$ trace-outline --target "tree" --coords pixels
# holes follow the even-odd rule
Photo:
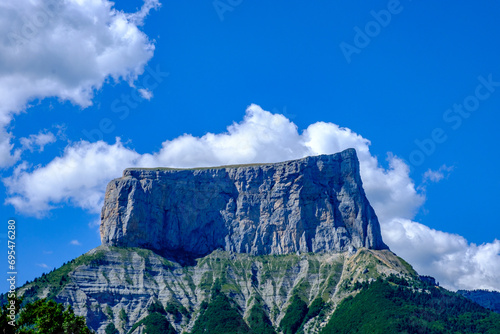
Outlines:
[[[307,305],[298,295],[294,294],[291,298],[291,302],[286,311],[286,313],[280,323],[280,326],[284,334],[291,334],[296,333],[303,321],[308,311]]]
[[[119,334],[119,331],[118,331],[113,323],[109,323],[106,327],[105,329],[105,333],[108,334]]]
[[[52,300],[42,299],[27,304],[18,311],[19,315],[16,321],[15,327],[9,325],[5,327],[3,322],[7,315],[7,305],[3,305],[0,316],[0,325],[8,330],[13,327],[14,332],[21,334],[90,334],[95,333],[86,326],[85,318],[81,316],[76,316],[71,307],[64,308],[63,305]],[[19,306],[21,301],[17,300]],[[7,330],[5,333],[9,333]]]
[[[14,298],[9,298],[5,304],[1,306],[0,313],[0,329],[2,329],[4,334],[15,334],[17,327],[12,325],[13,323],[12,317],[19,313],[20,306],[23,300],[18,298],[14,296]],[[15,317],[14,320],[15,322]]]

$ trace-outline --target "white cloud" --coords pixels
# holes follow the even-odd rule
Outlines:
[[[11,133],[10,133],[5,129],[6,125],[0,122],[0,168],[3,168],[11,166],[17,161],[19,160],[22,151],[19,148],[14,151],[14,145],[12,142],[13,137]]]
[[[303,137],[297,132],[297,126],[282,115],[272,114],[255,105],[250,105],[242,122],[233,124],[227,128],[227,132],[219,134],[208,133],[202,137],[195,137],[186,134],[173,140],[164,142],[160,151],[155,156],[158,165],[182,167],[211,166],[229,164],[259,162],[273,162],[293,159],[313,154],[304,144]]]
[[[112,145],[101,141],[94,143],[83,141],[68,146],[62,156],[56,158],[45,166],[30,167],[25,163],[19,165],[11,177],[4,179],[10,196],[6,201],[15,206],[17,210],[30,214],[39,215],[65,202],[96,212],[100,211],[106,184],[112,179],[120,176],[124,168],[136,166],[152,167],[157,166],[186,167],[213,166],[228,164],[283,161],[313,155],[335,153],[351,147],[356,148],[360,161],[362,177],[367,194],[382,220],[389,220],[395,217],[411,218],[424,199],[416,192],[414,184],[408,175],[408,167],[396,157],[389,155],[389,169],[379,167],[377,159],[370,154],[368,140],[346,128],[342,128],[332,123],[314,123],[300,134],[296,125],[282,115],[269,113],[256,105],[250,105],[242,122],[230,125],[226,132],[218,134],[208,133],[200,138],[186,134],[174,139],[163,142],[161,151],[151,154],[140,154],[124,146],[119,139]]]
[[[319,122],[309,126],[304,133],[305,144],[313,154],[320,154],[335,153],[350,147],[355,147],[360,161],[361,174],[365,191],[370,202],[375,209],[380,221],[388,221],[396,217],[413,218],[417,210],[423,203],[425,198],[415,190],[415,184],[409,176],[409,168],[402,160],[389,153],[386,158],[389,163],[389,169],[381,168],[376,157],[372,156],[369,150],[370,141],[346,128],[342,128],[332,123]]]
[[[10,195],[6,202],[13,205],[18,211],[40,217],[46,212],[66,202],[93,212],[99,212],[106,183],[110,180],[121,175],[124,166],[132,166],[141,165],[143,157],[131,150],[124,147],[118,139],[115,144],[110,145],[101,141],[92,144],[84,141],[76,143],[66,148],[62,157],[57,157],[45,166],[32,168],[25,162],[16,167],[12,176],[4,180]]]
[[[498,249],[500,242],[496,241],[492,243],[478,246],[467,242],[463,237],[429,229],[425,226],[411,221],[426,198],[416,190],[414,182],[409,176],[409,168],[403,161],[391,154],[387,154],[388,168],[382,168],[369,150],[370,141],[350,130],[331,123],[320,122],[312,124],[300,134],[295,124],[282,115],[270,113],[255,105],[250,105],[243,120],[228,127],[226,132],[217,134],[209,133],[199,138],[188,134],[163,142],[161,150],[150,154],[140,154],[122,144],[119,139],[113,145],[102,142],[90,143],[84,141],[68,146],[62,155],[44,166],[31,167],[25,163],[16,168],[12,176],[3,180],[10,194],[7,202],[15,206],[18,211],[29,214],[40,215],[66,202],[96,213],[101,209],[106,185],[111,179],[121,176],[123,169],[136,166],[150,167],[159,166],[184,167],[207,166],[242,163],[283,161],[310,155],[335,153],[351,147],[357,149],[365,191],[380,220],[385,242],[402,257],[408,259],[421,273],[434,276],[445,285],[454,288],[482,287],[499,289],[500,274]]]
[[[69,244],[71,245],[80,246],[81,244],[79,241],[75,239],[76,240],[71,240]]]
[[[447,178],[453,169],[453,167],[449,167],[445,165],[443,165],[437,170],[433,170],[429,169],[424,173],[423,178],[423,183],[433,182],[436,183],[440,181],[445,178]]]
[[[383,240],[390,245],[392,251],[411,263],[418,272],[436,277],[444,287],[451,289],[479,289],[500,290],[500,240],[495,239],[493,242],[480,245],[469,243],[462,236],[435,230],[419,223],[404,219],[396,219],[382,224]]]
[[[129,20],[135,24],[135,25],[140,26],[144,24],[144,20],[152,9],[158,9],[161,5],[158,0],[144,0],[144,4],[138,12],[134,13],[128,15]]]
[[[50,267],[48,265],[44,263],[39,263],[41,264],[35,264],[38,266],[42,268],[45,268],[46,269]]]
[[[125,80],[131,84],[144,70],[145,65],[153,55],[154,45],[139,28],[149,11],[159,7],[158,0],[146,0],[142,8],[136,13],[128,14],[113,8],[113,3],[106,0],[72,0],[64,1],[18,0],[14,2],[4,1],[0,2],[0,31],[4,32],[0,41],[0,101],[0,168],[12,165],[19,157],[19,151],[12,152],[12,134],[5,130],[13,117],[28,108],[31,101],[52,97],[70,101],[74,104],[83,107],[91,106],[94,91],[101,88],[104,83],[111,78],[116,81]]]
[[[153,96],[153,95],[152,91],[148,90],[149,89],[139,88],[138,91],[143,99],[150,100]]]
[[[38,146],[38,151],[41,152],[43,151],[45,146],[56,141],[55,135],[51,132],[45,132],[41,131],[35,135],[30,135],[27,139],[26,137],[20,138],[21,145],[23,146],[23,149],[30,150],[32,153]]]

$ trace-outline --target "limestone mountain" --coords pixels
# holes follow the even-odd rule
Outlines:
[[[359,163],[354,149],[349,149],[338,154],[316,156],[281,163],[194,169],[126,169],[122,178],[111,181],[107,187],[101,222],[101,237],[103,245],[147,248],[167,256],[189,255],[194,258],[204,256],[217,249],[233,252],[256,255],[304,252],[342,252],[363,247],[371,249],[388,249],[382,240],[379,223],[373,209],[365,196],[359,171]]]
[[[17,292],[27,301],[48,298],[73,307],[75,314],[85,316],[88,326],[100,334],[119,333],[141,334],[154,333],[331,333],[330,328],[347,321],[346,316],[362,321],[363,314],[353,314],[345,305],[358,295],[365,299],[383,291],[387,298],[399,294],[411,294],[409,301],[422,300],[428,305],[427,297],[441,294],[439,287],[425,285],[410,265],[390,251],[382,239],[378,220],[364,193],[355,150],[350,149],[337,154],[311,157],[281,163],[244,165],[188,169],[159,168],[149,169],[126,169],[122,177],[111,181],[107,187],[100,226],[102,245],[25,285]],[[460,310],[477,312],[463,319],[483,319],[483,326],[492,321],[482,308],[478,311],[466,302]],[[448,313],[437,319],[434,311],[419,329],[424,331],[433,326],[448,326],[439,321],[450,319]],[[399,322],[381,324],[381,334],[404,328],[408,315]],[[416,303],[409,305],[420,312],[428,312],[428,308]],[[456,326],[454,322],[450,330],[474,327],[476,323]],[[372,319],[381,319],[380,314],[374,314]],[[382,284],[383,280],[390,280],[387,286]],[[343,313],[336,317],[338,307]]]

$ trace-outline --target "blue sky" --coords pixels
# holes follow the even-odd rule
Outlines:
[[[219,0],[190,4],[184,1],[122,1],[114,5],[103,0],[48,1],[43,3],[24,1],[0,4],[0,100],[0,154],[2,202],[0,210],[4,228],[0,240],[6,246],[7,220],[16,219],[18,284],[26,282],[99,245],[99,212],[106,184],[129,166],[189,166],[286,160],[312,154],[333,153],[351,146],[358,149],[366,191],[380,218],[384,239],[393,250],[413,264],[421,274],[433,275],[448,288],[484,288],[500,290],[500,231],[497,213],[500,181],[497,176],[500,109],[500,27],[497,22],[500,6],[496,1],[438,4],[421,1],[328,2]],[[0,288],[4,292],[8,285],[1,281]]]

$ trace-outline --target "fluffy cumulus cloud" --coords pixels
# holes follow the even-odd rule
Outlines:
[[[158,0],[147,0],[137,13],[124,13],[113,8],[113,3],[106,0],[19,0],[0,2],[0,29],[3,33],[0,41],[0,101],[0,167],[10,166],[19,158],[20,152],[12,148],[12,133],[7,130],[8,126],[14,115],[26,109],[31,101],[48,97],[56,97],[82,107],[91,105],[94,91],[100,88],[108,79],[125,80],[133,85],[133,81],[143,72],[145,64],[153,56],[154,45],[139,28],[149,11],[159,6]]]
[[[118,140],[112,145],[102,142],[92,144],[84,141],[73,144],[65,149],[63,156],[56,158],[45,166],[32,168],[25,162],[16,167],[12,176],[3,180],[10,195],[7,202],[23,213],[40,217],[46,212],[63,203],[68,202],[74,205],[88,210],[92,212],[99,212],[103,199],[103,191],[107,182],[120,175],[125,166],[143,165],[142,161],[148,156],[142,156],[126,147]]]
[[[394,219],[388,222],[383,223],[382,233],[385,242],[400,256],[412,263],[418,272],[435,276],[443,286],[452,289],[479,289],[500,290],[500,240],[494,240],[493,242],[480,245],[469,244],[466,239],[458,235],[435,230],[416,222],[405,219]]]
[[[397,217],[412,218],[426,198],[416,191],[414,182],[409,176],[409,168],[402,160],[390,154],[386,155],[390,167],[385,169],[380,166],[377,158],[371,155],[369,149],[370,141],[346,128],[342,128],[334,124],[320,122],[310,125],[303,133],[304,144],[309,148],[309,154],[325,154],[338,152],[347,148],[352,147],[356,149],[360,162],[361,174],[365,190],[370,201],[376,210],[378,216],[381,221],[388,221]]]
[[[251,105],[247,110],[243,122],[231,124],[225,133],[217,134],[209,133],[200,138],[189,135],[184,135],[173,140],[164,142],[160,151],[155,156],[160,165],[180,167],[213,166],[228,164],[260,162],[273,162],[293,159],[313,154],[305,145],[304,138],[298,132],[297,126],[282,115],[275,114],[262,110],[259,106]]]
[[[361,171],[366,191],[383,222],[395,218],[411,218],[425,198],[415,190],[415,186],[409,175],[408,167],[398,158],[388,154],[389,168],[385,169],[379,166],[378,159],[370,154],[368,140],[346,128],[330,123],[319,122],[311,125],[300,134],[296,125],[284,116],[265,111],[256,105],[251,105],[247,110],[243,121],[229,125],[226,132],[217,134],[209,133],[201,137],[196,137],[186,134],[177,138],[163,142],[160,151],[149,154],[140,154],[122,144],[119,138],[113,145],[100,141],[93,143],[82,141],[68,146],[63,154],[44,166],[31,167],[26,162],[17,166],[12,176],[3,180],[10,194],[7,202],[15,206],[21,212],[40,215],[65,201],[97,213],[100,209],[106,184],[111,178],[120,177],[123,168],[137,166],[151,167],[158,166],[185,167],[213,166],[231,164],[261,162],[275,162],[299,158],[310,155],[335,153],[353,147],[357,150],[361,166]]]
[[[391,249],[414,265],[420,273],[434,275],[444,285],[451,288],[463,288],[480,287],[500,290],[500,241],[482,245],[468,244],[463,237],[430,229],[411,220],[426,198],[419,192],[409,174],[409,168],[402,160],[392,154],[387,155],[388,168],[383,168],[376,157],[369,152],[370,141],[349,129],[330,123],[319,122],[312,124],[302,131],[285,116],[268,112],[253,104],[247,110],[243,120],[228,127],[226,132],[195,137],[188,134],[163,142],[161,150],[152,153],[140,154],[125,146],[119,139],[113,144],[102,142],[90,143],[84,141],[70,145],[61,156],[44,166],[29,166],[25,163],[18,166],[11,177],[3,179],[9,193],[7,201],[22,212],[35,215],[41,215],[55,207],[67,203],[95,212],[100,211],[106,184],[113,178],[120,176],[124,168],[138,166],[149,167],[160,166],[183,167],[212,166],[242,163],[283,161],[311,155],[335,153],[352,147],[357,150],[361,168],[361,174],[366,192],[380,219],[384,239]]]

